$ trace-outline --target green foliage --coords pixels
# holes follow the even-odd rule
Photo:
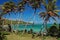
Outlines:
[[[6,35],[5,37],[6,31],[5,33],[1,27],[0,29],[0,40],[7,40]]]
[[[54,23],[52,26],[58,27],[57,26],[58,24]]]
[[[51,26],[48,30],[48,34],[52,36],[57,36],[58,34],[58,28],[55,26]]]
[[[2,33],[0,31],[0,40],[7,40],[6,36]]]
[[[60,23],[59,25],[58,36],[59,39],[60,37]]]
[[[28,34],[33,34],[33,29],[30,29],[30,31],[28,31]]]
[[[59,25],[59,31],[60,29],[60,23]]]
[[[59,40],[60,40],[60,38],[56,39]]]
[[[7,39],[5,35],[9,35],[10,33],[3,30],[3,29],[0,24],[0,40],[7,40]]]

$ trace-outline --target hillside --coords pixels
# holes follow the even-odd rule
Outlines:
[[[17,21],[13,20],[3,19],[4,21],[3,20],[4,24],[4,25],[9,24],[28,24],[26,23],[28,22],[21,21]],[[27,23],[29,24],[31,24],[31,23]]]

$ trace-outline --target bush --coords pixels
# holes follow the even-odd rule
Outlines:
[[[2,28],[0,26],[0,40],[7,40],[6,36],[5,35],[9,33],[5,32],[4,32]]]
[[[59,25],[58,36],[59,39],[60,37],[60,23]]]
[[[51,36],[57,36],[58,34],[58,28],[55,26],[51,26],[48,30],[48,34]]]
[[[33,29],[30,29],[30,31],[28,31],[28,34],[32,34],[33,33]]]
[[[6,36],[2,33],[0,31],[0,40],[7,40]]]

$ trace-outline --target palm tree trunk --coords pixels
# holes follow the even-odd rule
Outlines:
[[[2,17],[0,17],[0,25],[4,26],[4,19],[3,21]]]
[[[44,21],[43,24],[43,28],[42,27],[43,33],[41,36],[42,36],[42,40],[46,39],[45,38],[44,35],[44,28],[43,30],[44,27],[47,32],[47,22]]]
[[[43,38],[43,30],[45,26],[45,23],[43,21],[43,28],[41,29],[42,35],[41,35]]]
[[[1,17],[0,18],[0,26],[2,24]]]
[[[48,32],[47,24],[48,26],[47,22],[45,23],[46,27],[46,32]]]
[[[48,31],[47,28],[47,21],[43,22],[46,23],[44,25],[46,32]]]
[[[33,30],[33,28],[35,24],[34,23],[35,23],[34,19],[35,21],[36,9],[35,7],[33,17],[34,18],[33,22],[33,25],[31,29]],[[34,38],[34,33],[32,31],[32,38]]]

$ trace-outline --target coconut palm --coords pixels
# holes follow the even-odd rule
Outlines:
[[[20,21],[22,21],[22,17],[23,15],[22,14],[24,13],[22,13],[25,9],[25,2],[24,1],[18,2],[17,8],[18,12],[20,12],[19,18],[20,16]],[[24,32],[23,30],[23,32],[22,35]]]
[[[25,5],[24,1],[20,2],[18,4],[18,11],[22,12],[23,10],[24,12],[24,5]]]
[[[10,1],[9,2],[5,2],[2,7],[2,11],[5,13],[10,13],[8,12],[15,11],[16,10],[16,6],[14,2]]]
[[[16,10],[16,6],[14,2],[10,1],[9,2],[5,2],[1,7],[1,9],[0,13],[1,11],[0,16],[1,18],[2,16],[9,13],[9,15],[11,14],[9,12],[15,11]]]
[[[42,0],[29,0],[29,3],[31,6],[35,11],[35,13],[37,8],[38,10],[41,6],[41,4]]]
[[[2,12],[2,5],[0,5],[0,22],[1,20],[0,25],[2,25],[2,20],[3,22],[2,17],[4,14]]]
[[[59,19],[60,15],[56,14],[60,11],[56,9],[58,8],[56,5],[57,0],[48,0],[48,3],[46,3],[46,0],[43,0],[43,3],[41,4],[43,4],[45,9],[47,10],[44,12],[39,13],[39,16],[42,17],[45,23],[46,24],[49,20],[51,18],[55,20],[56,21],[55,17],[58,17]]]

